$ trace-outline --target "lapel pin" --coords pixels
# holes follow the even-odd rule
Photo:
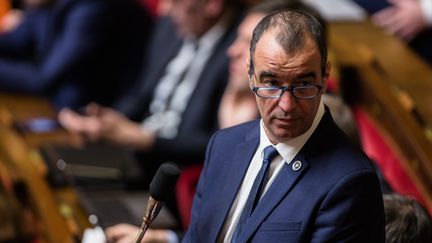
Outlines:
[[[302,165],[301,161],[298,160],[294,162],[292,166],[292,169],[295,171],[297,171],[301,169]]]

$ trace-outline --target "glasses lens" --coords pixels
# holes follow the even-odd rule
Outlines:
[[[293,94],[295,97],[302,98],[310,98],[314,97],[318,94],[319,90],[319,88],[315,86],[307,86],[303,87],[297,87],[293,89]]]
[[[282,90],[277,88],[261,88],[257,89],[257,95],[264,98],[277,98],[281,94]]]

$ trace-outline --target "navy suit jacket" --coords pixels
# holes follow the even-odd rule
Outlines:
[[[256,207],[240,237],[240,242],[364,242],[385,242],[383,202],[378,180],[373,168],[364,154],[350,143],[348,139],[333,121],[328,110],[317,128],[293,161],[301,161],[302,167],[296,171],[286,163],[275,180]],[[254,121],[242,125],[217,132],[212,138],[207,149],[205,166],[200,178],[193,204],[191,224],[182,242],[216,242],[219,234],[259,142],[259,121]]]
[[[173,139],[156,138],[153,151],[142,156],[142,160],[161,161],[173,161],[181,164],[200,163],[204,161],[205,148],[211,136],[218,127],[217,113],[220,101],[228,80],[228,68],[229,60],[226,54],[227,49],[233,41],[236,35],[236,31],[240,18],[235,19],[218,42],[203,69],[198,79],[197,85],[192,94],[181,117],[177,136]],[[147,51],[141,78],[137,87],[117,103],[117,109],[133,120],[141,122],[150,115],[149,108],[156,87],[159,81],[164,74],[167,65],[177,54],[182,44],[182,39],[178,36],[172,21],[168,18],[162,18],[154,30],[153,37]]]
[[[146,36],[150,23],[150,16],[133,0],[58,0],[54,6],[50,7],[29,9],[26,13],[23,23],[15,30],[0,36],[0,91],[11,91],[28,93],[45,96],[51,99],[57,107],[69,106],[75,108],[93,101],[110,106],[116,97],[131,81],[136,79],[143,56]]]

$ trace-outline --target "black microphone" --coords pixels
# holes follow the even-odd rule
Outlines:
[[[174,189],[175,186],[180,173],[180,170],[176,164],[167,162],[161,165],[157,171],[153,179],[150,184],[150,195],[147,206],[140,229],[135,242],[140,243],[146,231],[151,223],[156,217],[159,213],[163,205],[163,202],[167,200]]]

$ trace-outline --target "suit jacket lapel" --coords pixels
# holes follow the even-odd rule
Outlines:
[[[280,202],[280,201],[284,199],[291,189],[308,169],[314,156],[324,150],[325,150],[325,144],[323,144],[323,138],[327,138],[331,136],[331,133],[335,131],[336,126],[327,107],[326,106],[326,111],[317,128],[300,151],[291,162],[290,164],[285,164],[281,170],[277,177],[256,207],[247,224],[244,231],[240,237],[240,242],[246,242],[256,231],[259,226]],[[293,166],[298,161],[300,161],[301,165],[300,169],[295,170]]]
[[[232,158],[227,163],[227,167],[228,171],[226,179],[224,177],[225,183],[221,195],[224,195],[216,199],[219,202],[216,204],[218,208],[216,213],[214,213],[215,217],[215,228],[219,230],[210,232],[210,242],[216,242],[228,214],[234,201],[250,163],[259,143],[259,125],[246,136],[246,139],[244,143],[237,145],[235,152]]]
[[[265,219],[287,194],[295,184],[307,170],[309,164],[303,155],[303,153],[299,153],[291,162],[290,164],[285,163],[281,170],[272,184],[261,200],[257,205],[250,218],[245,228],[244,232],[241,234],[239,242],[246,242],[252,236],[259,226]],[[294,164],[298,164],[297,160],[301,162],[301,167],[297,170],[293,169]]]

